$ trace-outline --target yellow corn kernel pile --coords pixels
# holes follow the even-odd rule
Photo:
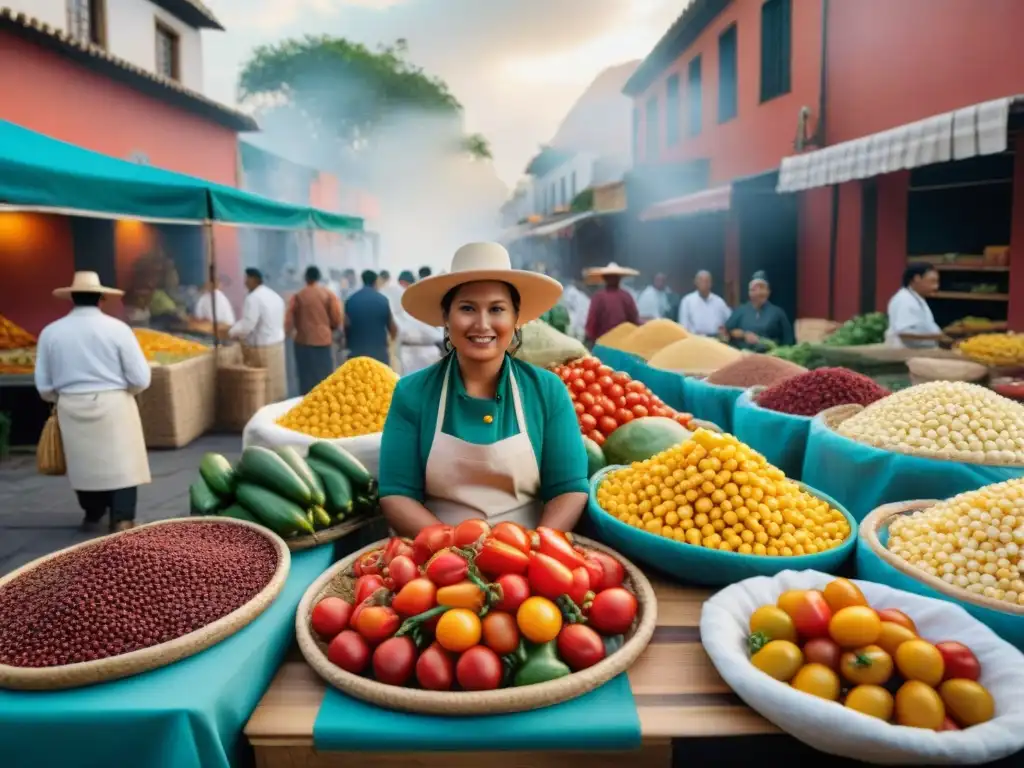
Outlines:
[[[315,437],[337,439],[377,433],[382,431],[398,376],[391,368],[369,357],[358,357],[349,360],[318,385],[299,403],[277,421],[280,426]]]
[[[850,525],[842,512],[804,491],[762,456],[732,436],[698,429],[692,438],[647,460],[609,473],[597,488],[597,501],[601,508],[626,523],[656,535],[707,548],[766,556],[791,556],[817,553],[840,546],[850,534]]]
[[[0,350],[12,350],[36,346],[36,339],[32,335],[16,324],[1,315],[0,316]]]
[[[1024,335],[1017,335],[1010,333],[993,333],[974,336],[960,343],[959,350],[965,357],[985,365],[994,366],[1008,366],[1017,365],[1024,361]]]
[[[162,356],[174,356],[184,358],[199,355],[210,351],[210,348],[202,344],[165,333],[148,329],[134,328],[133,330],[147,360],[152,361],[158,360]]]

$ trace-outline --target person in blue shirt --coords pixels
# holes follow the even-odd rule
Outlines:
[[[401,535],[412,536],[425,527],[439,522],[454,525],[471,518],[515,522],[533,529],[539,525],[569,531],[576,525],[587,503],[587,461],[574,408],[564,383],[553,373],[515,359],[521,340],[520,325],[538,318],[558,301],[562,288],[557,281],[537,273],[512,269],[508,252],[498,243],[471,243],[456,251],[450,272],[420,280],[405,291],[401,302],[406,313],[429,325],[444,328],[445,357],[440,361],[397,382],[383,432],[379,473],[381,507],[391,527]]]
[[[397,328],[392,315],[389,301],[377,288],[378,274],[367,269],[361,276],[363,287],[351,296],[344,307],[346,338],[349,358],[365,356],[379,361],[390,366],[389,340],[397,336]]]

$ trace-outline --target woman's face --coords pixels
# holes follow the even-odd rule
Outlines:
[[[508,286],[500,282],[489,281],[469,283],[459,287],[452,302],[446,321],[450,340],[461,358],[481,362],[487,362],[503,356],[511,344],[517,321],[517,316]]]

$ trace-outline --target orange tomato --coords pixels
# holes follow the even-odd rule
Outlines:
[[[803,666],[796,674],[790,683],[793,688],[830,701],[837,701],[840,693],[840,682],[836,673],[824,665],[814,663]]]
[[[519,629],[526,638],[535,643],[545,643],[557,637],[562,627],[562,616],[558,607],[551,601],[546,598],[535,596],[527,599],[518,609],[516,618]]]
[[[900,725],[935,730],[942,729],[946,718],[944,704],[938,693],[930,686],[921,681],[911,680],[902,685],[896,693],[895,702],[896,722]]]
[[[482,633],[481,622],[476,613],[470,610],[461,608],[453,608],[442,614],[435,631],[435,638],[442,647],[449,651],[460,653],[479,643]]]
[[[894,708],[893,696],[884,688],[878,685],[858,685],[847,693],[844,705],[851,709],[887,722],[891,719]]]
[[[852,606],[865,606],[869,603],[859,588],[853,582],[844,578],[837,578],[830,582],[823,591],[825,599],[834,614],[844,608]]]
[[[843,653],[840,664],[840,672],[845,679],[856,685],[881,685],[887,682],[893,673],[893,658],[877,645],[869,645],[854,651]]]
[[[482,590],[470,581],[463,581],[456,584],[437,589],[436,598],[437,604],[457,608],[469,609],[477,614],[483,606],[486,596]]]
[[[939,693],[946,708],[956,723],[962,727],[968,727],[992,720],[995,713],[995,707],[992,695],[976,681],[965,679],[951,679],[942,683],[939,689]]]
[[[904,642],[898,646],[895,656],[896,665],[902,676],[908,680],[919,681],[934,688],[941,682],[944,674],[944,662],[941,652],[932,644],[920,639],[915,639]]]
[[[883,620],[881,623],[881,633],[875,643],[889,654],[894,656],[899,645],[906,641],[916,639],[917,635],[905,626],[894,622]]]
[[[903,626],[908,629],[916,635],[919,634],[915,622],[905,613],[897,609],[883,609],[877,612],[882,622],[891,622]]]
[[[501,611],[492,611],[484,618],[482,625],[483,643],[499,655],[505,655],[514,652],[519,645],[520,637],[515,618],[511,614]]]
[[[881,633],[881,622],[877,613],[868,606],[849,606],[840,610],[833,615],[829,625],[829,634],[836,643],[845,648],[856,648],[876,643]]]

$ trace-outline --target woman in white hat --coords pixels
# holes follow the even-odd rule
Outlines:
[[[96,533],[104,516],[109,512],[111,530],[126,530],[134,525],[138,486],[149,483],[151,479],[141,421],[134,396],[149,387],[152,371],[130,326],[102,312],[99,305],[106,296],[122,296],[124,292],[103,286],[96,272],[76,272],[71,286],[53,291],[58,298],[69,298],[75,306],[69,314],[44,328],[38,340],[34,382],[43,400],[55,403],[63,444],[69,481],[85,514],[82,530]]]
[[[630,322],[639,326],[640,320],[636,302],[632,295],[621,287],[622,279],[639,275],[637,270],[620,266],[612,262],[604,267],[592,268],[584,270],[584,278],[589,283],[597,283],[604,282],[605,287],[593,296],[590,303],[586,324],[586,340],[592,343],[612,329],[625,322]]]
[[[471,243],[457,250],[449,273],[420,280],[405,291],[401,305],[410,316],[444,330],[445,357],[440,362],[398,381],[382,437],[379,476],[381,507],[392,528],[402,535],[412,535],[437,522],[454,525],[471,518],[516,522],[531,528],[541,525],[570,531],[581,516],[587,501],[587,463],[576,415],[564,384],[552,373],[520,361],[513,356],[520,342],[519,326],[539,317],[557,302],[563,288],[557,281],[537,273],[512,269],[508,252],[497,243]]]

